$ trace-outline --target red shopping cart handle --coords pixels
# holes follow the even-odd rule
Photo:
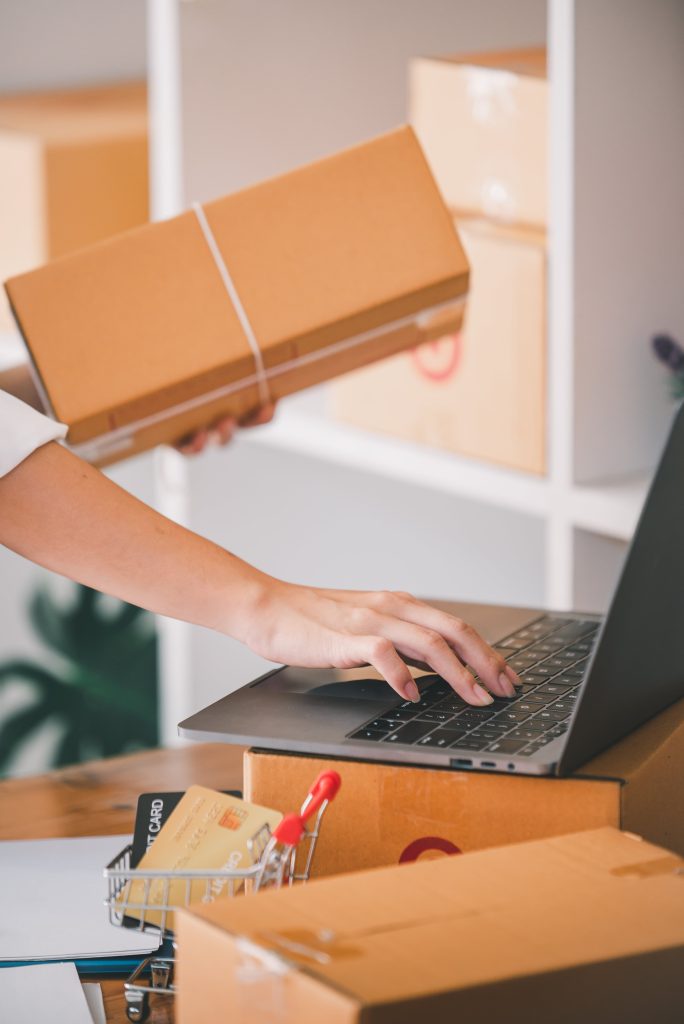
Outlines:
[[[302,806],[299,814],[287,814],[273,831],[274,838],[279,842],[289,846],[296,846],[301,840],[305,833],[307,820],[317,813],[323,803],[328,802],[334,799],[341,786],[341,776],[335,771],[329,770],[321,773],[312,786]]]
[[[328,770],[321,773],[312,786],[300,810],[300,816],[304,822],[312,817],[320,808],[323,803],[334,799],[342,784],[340,775],[335,770]]]
[[[273,831],[273,838],[278,842],[287,846],[297,846],[305,832],[305,825],[302,816],[292,813],[285,816]]]

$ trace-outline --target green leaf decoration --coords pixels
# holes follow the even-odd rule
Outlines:
[[[135,606],[112,600],[87,587],[75,586],[72,600],[66,604],[56,601],[50,591],[42,587],[32,596],[29,607],[30,620],[50,659],[47,665],[15,657],[0,665],[0,688],[18,680],[34,690],[35,701],[0,724],[0,774],[9,770],[22,745],[48,721],[58,722],[64,730],[54,752],[53,766],[67,765],[90,757],[107,756],[158,745],[158,670],[157,639],[152,615]]]

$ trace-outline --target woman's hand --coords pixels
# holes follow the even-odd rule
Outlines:
[[[338,591],[303,587],[268,579],[251,614],[248,635],[241,638],[257,653],[270,660],[303,667],[349,668],[371,664],[399,695],[413,701],[420,700],[418,690],[406,662],[437,672],[469,704],[482,706],[492,703],[493,695],[511,697],[520,681],[513,669],[468,625],[458,618],[436,609],[405,593]],[[470,665],[479,678],[479,683],[466,666]]]
[[[239,421],[233,417],[225,417],[215,423],[211,426],[200,430],[183,440],[175,446],[178,451],[185,455],[191,455],[198,454],[211,444],[225,445],[230,442],[238,429],[254,427],[268,423],[273,419],[275,411],[275,403],[262,408]]]

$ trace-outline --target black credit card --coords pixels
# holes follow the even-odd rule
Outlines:
[[[133,839],[132,843],[131,866],[135,868],[154,841],[162,827],[183,796],[185,791],[175,792],[145,793],[140,795],[138,799]],[[243,794],[239,791],[221,791],[230,795],[241,798]]]

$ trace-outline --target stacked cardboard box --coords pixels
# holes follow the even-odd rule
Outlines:
[[[354,425],[437,446],[539,475],[545,471],[546,311],[547,264],[546,227],[546,152],[547,88],[544,50],[529,50],[460,58],[414,60],[411,69],[411,119],[437,182],[456,221],[471,267],[471,292],[462,331],[370,369],[347,376],[331,389],[334,414]]]
[[[678,787],[684,772],[684,700],[674,704],[568,778],[522,776],[327,759],[255,749],[245,754],[245,793],[248,800],[286,812],[291,803],[291,794],[305,789],[308,779],[325,768],[338,770],[344,783],[334,805],[328,810],[313,870],[314,877],[459,853],[609,825],[635,832],[684,856],[684,819]]]
[[[146,222],[148,213],[147,113],[145,84],[137,82],[91,88],[0,96],[0,281],[99,240]],[[10,328],[13,319],[4,298],[0,295],[0,331]]]
[[[360,873],[242,899],[195,906],[179,915],[177,974],[179,1024],[213,1024],[221,1014],[235,1024],[268,1020],[282,1024],[407,1024],[421,1018],[434,1024],[500,1020],[517,1024],[547,1020],[559,1024],[638,1024],[652,1020],[664,1024],[681,1022],[684,999],[684,861],[664,849],[608,828],[443,860]]]

